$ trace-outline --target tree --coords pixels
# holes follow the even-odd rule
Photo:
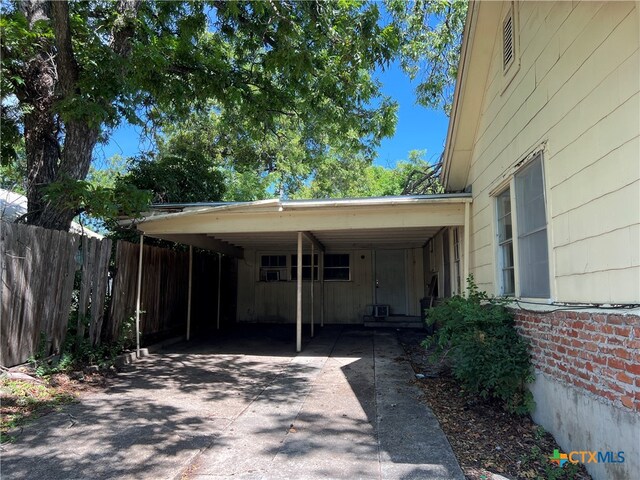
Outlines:
[[[423,158],[427,151],[415,150],[409,152],[407,160],[397,162],[396,166],[392,169],[377,165],[371,165],[365,158],[332,158],[322,163],[313,175],[309,183],[296,192],[294,196],[298,198],[328,198],[365,197],[441,193],[443,190],[437,178],[438,168]]]
[[[143,2],[135,0],[72,2],[62,1],[24,0],[1,3],[2,105],[14,101],[20,112],[17,122],[24,138],[27,172],[28,222],[50,228],[67,229],[78,208],[65,189],[55,188],[45,195],[47,185],[75,181],[82,188],[97,143],[106,139],[109,129],[123,120],[149,126],[178,119],[215,99],[223,118],[241,116],[247,123],[246,133],[254,142],[269,135],[278,136],[277,126],[288,121],[294,123],[302,145],[311,150],[324,149],[330,140],[335,139],[355,150],[371,155],[381,138],[393,133],[395,104],[380,95],[379,87],[369,73],[377,66],[383,66],[397,53],[400,38],[394,25],[382,25],[378,4],[354,1],[330,2],[220,2]],[[3,122],[9,116],[2,108]]]
[[[451,109],[455,82],[457,75],[462,35],[468,7],[468,0],[386,0],[385,5],[392,17],[394,25],[401,34],[401,52],[400,56],[402,67],[411,79],[417,79],[416,97],[419,104],[429,108],[443,109],[448,115]]]

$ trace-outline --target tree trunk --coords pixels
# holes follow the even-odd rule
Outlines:
[[[51,19],[54,28],[56,49],[51,45],[29,62],[24,90],[17,93],[20,101],[33,107],[25,116],[24,129],[28,173],[27,182],[28,213],[26,219],[28,223],[51,229],[68,231],[76,211],[74,206],[64,198],[45,200],[43,188],[56,181],[84,179],[88,173],[94,148],[99,134],[99,128],[90,126],[85,120],[70,120],[63,123],[54,113],[54,102],[66,96],[73,95],[78,76],[78,71],[71,45],[68,4],[64,2],[29,1],[22,4],[23,11],[27,16],[31,26],[35,20]],[[61,138],[64,144],[60,148]],[[44,47],[48,42],[42,41]]]
[[[51,229],[68,230],[79,206],[65,198],[45,199],[45,187],[55,182],[69,180],[84,180],[90,168],[93,151],[99,137],[101,126],[91,119],[77,117],[63,120],[56,108],[59,101],[83,94],[79,89],[81,70],[73,49],[71,21],[68,0],[22,0],[16,5],[25,16],[31,28],[38,21],[50,22],[54,37],[44,36],[37,41],[41,51],[25,63],[20,73],[24,78],[24,83],[16,88],[16,93],[21,105],[28,106],[24,119],[25,150],[27,162],[27,188],[28,212],[25,218],[28,223]],[[135,32],[135,18],[141,0],[119,0],[116,6],[120,18],[113,30],[111,46],[115,54],[124,58],[130,54],[131,45],[130,41]]]

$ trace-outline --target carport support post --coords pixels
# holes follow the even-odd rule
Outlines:
[[[218,331],[220,328],[220,312],[221,290],[221,270],[222,254],[218,252],[218,268],[217,303],[217,320],[216,327]]]
[[[470,257],[469,259],[470,245],[470,214],[471,204],[468,202],[465,203],[464,222],[464,259],[463,264],[464,280],[463,278],[464,288],[462,285],[461,287],[464,293],[467,291],[466,286],[467,279],[469,275],[469,265]]]
[[[297,298],[296,309],[296,352],[301,352],[302,328],[302,232],[298,232],[297,241],[297,292],[296,300]]]
[[[190,340],[191,321],[192,297],[192,281],[193,259],[193,247],[189,245],[189,267],[188,290],[187,313],[187,322],[186,341]]]
[[[312,242],[311,247],[311,292],[310,290],[311,300],[310,317],[311,333],[311,337],[314,338],[314,306],[315,308],[314,299],[315,273],[314,250],[314,245]]]
[[[136,354],[137,358],[140,358],[140,325],[141,303],[141,287],[142,277],[143,255],[144,238],[144,234],[141,234],[140,238],[139,253],[137,284],[136,307]]]
[[[320,322],[320,326],[323,327],[324,325],[324,267],[325,255],[324,251],[321,251],[320,256],[320,260],[319,271],[321,286],[321,301]]]

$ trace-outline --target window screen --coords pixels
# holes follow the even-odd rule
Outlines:
[[[517,213],[519,274],[520,284],[520,295],[525,297],[546,298],[550,297],[548,254],[547,228],[544,193],[544,183],[542,167],[542,155],[540,154],[527,167],[515,176],[516,203]]]

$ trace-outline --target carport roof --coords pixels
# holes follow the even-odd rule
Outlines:
[[[465,204],[471,202],[471,194],[439,194],[432,195],[314,200],[285,200],[275,199],[247,202],[171,204],[156,205],[140,219],[131,222],[145,235],[204,248],[235,256],[242,257],[244,248],[265,250],[295,250],[298,232],[303,232],[321,248],[332,250],[359,248],[408,248],[421,247],[442,227],[464,225]]]

